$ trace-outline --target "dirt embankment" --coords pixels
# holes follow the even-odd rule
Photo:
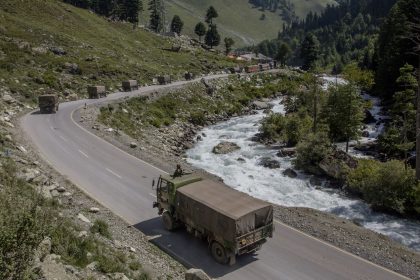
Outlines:
[[[286,207],[275,205],[275,215],[278,220],[301,231],[379,265],[414,279],[420,279],[420,254],[409,249],[385,236],[359,226],[351,221],[326,213],[311,209],[304,208]],[[173,172],[175,164],[180,163],[186,171],[195,171],[214,179],[220,179],[202,170],[196,170],[186,162],[184,152],[189,147],[206,135],[198,134],[202,128],[187,122],[177,121],[169,126],[161,128],[148,127],[143,130],[142,137],[135,139],[118,130],[103,125],[96,121],[100,110],[97,106],[78,111],[77,117],[85,127],[95,134],[127,152],[152,164],[168,172]],[[223,120],[222,116],[219,121]]]

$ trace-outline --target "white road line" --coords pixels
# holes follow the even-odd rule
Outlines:
[[[80,153],[87,158],[89,158],[89,156],[87,154],[80,150],[78,150],[79,152]]]
[[[310,239],[314,240],[336,250],[354,258],[378,268],[388,272],[404,279],[410,280],[411,279],[397,272],[391,270],[382,266],[376,264],[368,260],[353,254],[349,252],[337,247],[334,245],[329,243],[310,235],[290,226],[279,221],[275,219],[274,218],[274,222],[281,225],[286,227],[305,236]]]
[[[151,193],[149,193],[149,195],[155,198],[157,198],[157,196],[155,194]]]
[[[106,169],[106,170],[115,176],[121,179],[122,177],[113,171],[107,168]]]
[[[68,140],[64,137],[60,135],[59,136],[63,141],[68,142]]]

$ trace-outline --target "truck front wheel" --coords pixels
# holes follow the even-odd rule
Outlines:
[[[171,214],[167,211],[165,211],[162,215],[163,225],[164,223],[165,228],[169,231],[173,231],[175,228],[175,222]]]
[[[228,262],[228,259],[225,248],[219,243],[217,241],[213,241],[211,245],[211,252],[213,257],[218,263],[225,264]]]

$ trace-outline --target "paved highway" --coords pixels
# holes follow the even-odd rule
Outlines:
[[[21,126],[34,147],[45,160],[60,173],[66,176],[81,189],[103,205],[152,238],[153,242],[188,266],[201,268],[214,278],[238,280],[247,279],[289,279],[302,280],[317,279],[321,280],[344,279],[376,279],[380,280],[395,279],[408,279],[400,275],[366,261],[280,223],[276,222],[275,236],[267,242],[257,254],[237,258],[237,264],[231,267],[217,264],[212,259],[205,243],[192,237],[182,230],[174,233],[169,233],[164,229],[156,210],[151,207],[155,197],[150,183],[163,171],[126,153],[82,128],[73,117],[73,112],[86,104],[91,104],[114,100],[129,96],[136,96],[160,89],[181,86],[188,82],[177,82],[167,86],[149,86],[130,93],[116,93],[100,100],[81,100],[60,104],[60,109],[57,114],[45,115],[30,113],[22,118]]]

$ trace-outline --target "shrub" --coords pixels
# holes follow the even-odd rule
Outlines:
[[[333,149],[327,133],[323,132],[319,132],[315,134],[311,133],[306,136],[303,141],[298,144],[296,148],[296,155],[295,163],[296,167],[305,171],[316,174],[322,174],[318,165],[325,158],[333,152]]]
[[[16,177],[16,166],[10,162],[3,162],[3,166],[0,169],[0,180],[1,184],[0,189],[0,279],[26,279],[30,274],[29,270],[33,262],[34,251],[47,234],[51,226],[51,222],[53,215],[52,209],[48,208],[48,203],[41,198],[29,185]]]
[[[199,112],[195,112],[191,113],[190,118],[190,122],[195,125],[199,125],[204,126],[206,122],[206,118],[204,113],[200,111]]]
[[[372,160],[361,160],[359,166],[349,173],[347,181],[349,190],[359,192],[365,200],[372,204],[373,207],[382,210],[403,214],[414,210],[412,205],[415,198],[415,193],[418,189],[414,170],[410,168],[406,169],[404,164],[398,160],[393,160],[383,163]]]
[[[92,234],[98,233],[103,236],[109,239],[112,237],[110,232],[109,231],[108,225],[105,221],[101,220],[95,220],[94,224],[91,226],[90,230]]]
[[[97,259],[98,267],[97,265],[98,270],[104,273],[110,273],[125,272],[125,268],[123,263],[117,258],[115,257],[111,254],[101,254]]]
[[[138,261],[134,261],[129,264],[129,268],[134,271],[138,271],[141,267],[141,265]]]

